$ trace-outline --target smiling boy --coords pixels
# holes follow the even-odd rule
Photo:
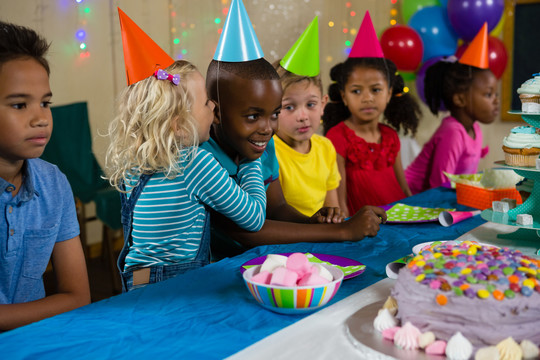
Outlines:
[[[269,62],[262,58],[245,62],[223,62],[214,60],[210,63],[207,73],[207,88],[211,99],[216,102],[216,121],[211,131],[211,139],[202,146],[212,152],[224,168],[234,177],[240,162],[261,157],[267,197],[267,217],[263,227],[258,233],[250,233],[243,231],[218,215],[213,215],[212,224],[245,247],[250,247],[269,244],[310,242],[358,241],[367,236],[375,236],[379,229],[379,224],[387,218],[382,208],[366,206],[348,221],[335,223],[339,217],[333,215],[333,208],[323,209],[310,217],[301,214],[285,201],[278,177],[279,169],[272,136],[277,129],[279,112],[281,107],[282,90],[278,74]],[[316,224],[323,221],[332,223]],[[227,249],[222,249],[227,255]]]
[[[310,217],[303,215],[286,202],[279,180],[279,167],[272,137],[277,130],[282,98],[282,88],[279,76],[273,66],[265,59],[244,6],[241,0],[232,0],[226,21],[213,59],[208,68],[206,82],[209,97],[216,103],[215,113],[216,118],[212,128],[210,140],[201,146],[212,153],[233,179],[236,175],[240,163],[261,158],[262,172],[267,197],[266,220],[261,230],[251,234],[242,230],[219,214],[212,212],[212,251],[215,258],[221,255],[229,256],[242,251],[247,247],[269,244],[307,242],[354,241],[377,234],[381,222],[386,220],[386,213],[381,208],[365,207],[348,221],[344,222],[338,208],[323,208]]]

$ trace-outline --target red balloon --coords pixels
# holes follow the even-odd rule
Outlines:
[[[415,71],[420,65],[423,55],[423,43],[419,34],[412,27],[401,25],[397,25],[392,27],[387,28],[383,33],[380,40],[381,46],[384,53],[385,57],[391,60],[395,63],[398,70],[405,71]]]
[[[501,40],[497,38],[492,36],[488,36],[489,61],[489,65],[491,70],[498,80],[500,79],[504,72],[507,64],[508,58],[507,52],[504,44]]]
[[[490,69],[497,79],[500,79],[504,72],[507,64],[508,58],[507,52],[504,44],[498,37],[488,36],[488,49],[489,65]],[[457,50],[455,56],[460,58],[463,53],[469,44],[462,44]]]

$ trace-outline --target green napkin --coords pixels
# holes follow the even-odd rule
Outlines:
[[[387,211],[387,222],[406,222],[425,221],[436,220],[441,212],[448,211],[455,211],[455,209],[437,208],[428,208],[416,206],[412,206],[400,203],[396,203],[392,208]]]

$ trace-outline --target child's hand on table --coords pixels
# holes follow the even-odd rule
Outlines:
[[[376,236],[380,228],[380,223],[386,223],[387,217],[386,211],[380,207],[374,206],[364,206],[354,215],[345,221],[344,224],[350,229],[351,241],[357,241],[362,239],[366,236]]]
[[[340,223],[344,221],[345,217],[343,213],[339,207],[323,207],[313,215],[312,215],[310,219],[310,223]]]

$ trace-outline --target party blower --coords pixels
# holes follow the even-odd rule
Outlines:
[[[444,211],[439,214],[439,220],[440,224],[446,227],[450,226],[464,220],[481,213],[481,210],[477,210],[473,211]]]

